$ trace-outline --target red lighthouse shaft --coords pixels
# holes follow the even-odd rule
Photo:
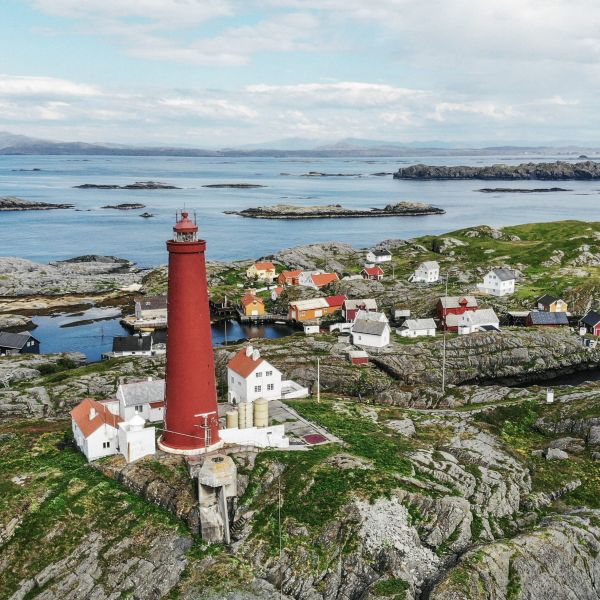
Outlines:
[[[185,211],[173,228],[174,237],[166,243],[169,255],[168,276],[168,330],[166,364],[166,400],[165,431],[159,443],[164,451],[186,454],[200,453],[219,442],[216,385],[208,299],[205,259],[206,241],[197,239],[198,228]]]

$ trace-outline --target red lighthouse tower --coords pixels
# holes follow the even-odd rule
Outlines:
[[[219,429],[214,362],[209,311],[205,261],[206,241],[197,239],[198,226],[189,218],[188,212],[183,212],[173,228],[174,234],[173,239],[166,242],[169,254],[168,277],[168,330],[166,364],[166,400],[165,431],[158,443],[164,451],[182,454],[197,454],[219,446]]]

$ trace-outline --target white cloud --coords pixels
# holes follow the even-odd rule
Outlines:
[[[19,76],[4,75],[0,73],[0,96],[36,96],[53,97],[76,96],[84,97],[87,96],[94,96],[99,94],[98,89],[94,86],[51,77]]]

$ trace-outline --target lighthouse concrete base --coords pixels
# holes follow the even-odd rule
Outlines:
[[[173,448],[167,445],[162,442],[162,435],[158,440],[158,447],[163,451],[172,454],[180,455],[185,456],[195,456],[199,455],[206,454],[219,449],[223,447],[225,441],[221,440],[216,443],[206,447],[197,448],[193,449],[189,449]]]

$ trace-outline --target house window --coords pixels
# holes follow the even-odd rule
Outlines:
[[[267,391],[273,391],[274,389],[274,384],[267,384]]]
[[[143,406],[141,405],[136,405],[134,408],[136,413],[137,412],[139,413],[143,412]]]
[[[266,371],[265,375],[267,376],[265,377],[269,377],[273,375],[273,371]]]
[[[256,375],[257,378],[261,378],[262,376],[262,372],[257,372]]]
[[[103,442],[103,449],[111,448],[110,447],[110,441],[105,441],[107,442]]]
[[[234,378],[232,375],[231,379],[231,383],[234,383]]]
[[[258,385],[259,386],[254,386],[254,392],[257,393],[261,392],[262,386]]]

